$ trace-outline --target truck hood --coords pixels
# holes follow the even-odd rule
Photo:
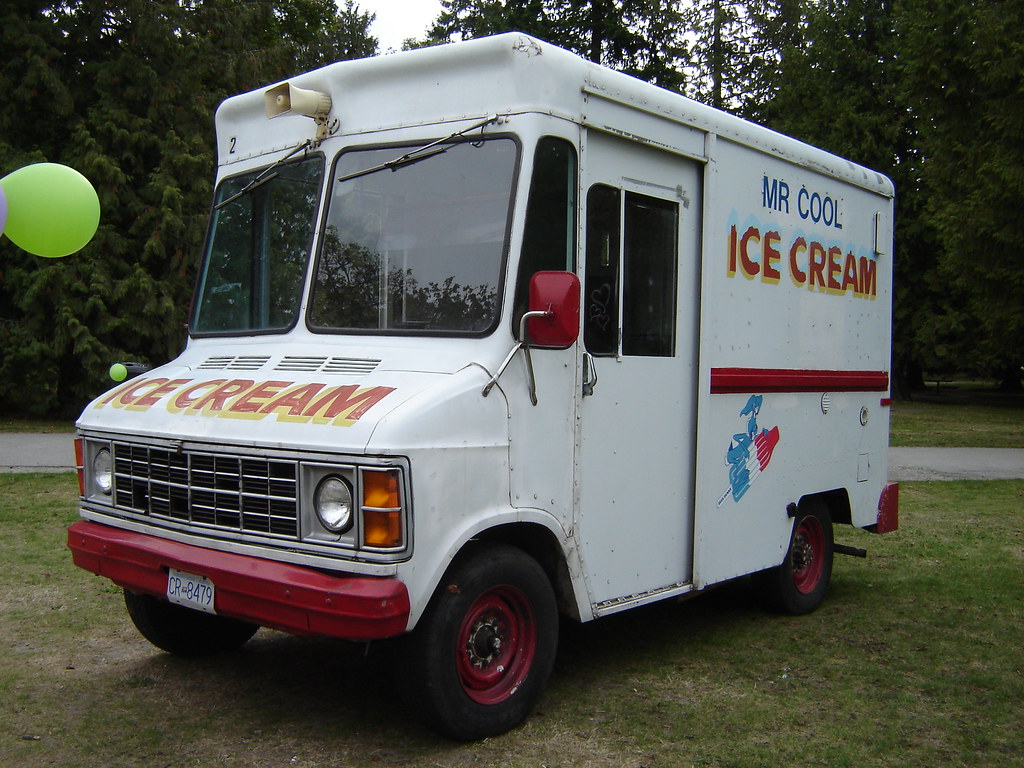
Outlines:
[[[77,424],[80,431],[247,446],[363,453],[377,424],[387,415],[421,394],[450,386],[460,370],[473,369],[470,374],[486,382],[486,373],[463,354],[441,353],[398,347],[372,355],[327,356],[322,345],[282,344],[244,345],[245,354],[238,354],[240,344],[194,344],[176,360],[116,386],[93,401],[83,412]]]

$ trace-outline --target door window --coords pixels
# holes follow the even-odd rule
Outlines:
[[[677,234],[678,204],[628,191],[625,196],[624,227],[623,335],[622,346],[623,355],[666,357],[675,355]]]
[[[619,306],[618,301],[619,288],[618,284],[620,237],[620,193],[618,189],[604,185],[594,185],[589,191],[587,199],[587,237],[584,340],[587,350],[594,355],[616,355],[618,351]]]
[[[628,356],[669,357],[675,355],[678,231],[678,203],[597,184],[588,192],[585,314],[584,339],[587,350],[596,357],[620,354]]]
[[[576,188],[576,154],[573,145],[565,139],[546,135],[540,139],[536,148],[514,304],[513,323],[513,334],[518,335],[520,319],[528,307],[530,278],[537,272],[544,270],[575,270]]]

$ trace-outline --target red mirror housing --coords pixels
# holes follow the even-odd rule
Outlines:
[[[571,272],[557,271],[540,271],[531,277],[529,296],[529,311],[534,312],[547,312],[546,316],[529,317],[527,321],[527,332],[531,346],[566,349],[577,341],[579,335],[581,288],[579,278]]]

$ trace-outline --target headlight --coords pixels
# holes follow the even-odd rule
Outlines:
[[[104,448],[98,451],[95,455],[92,462],[92,472],[95,485],[103,494],[110,495],[112,490],[113,480],[113,460],[110,451]]]
[[[353,518],[353,496],[351,486],[343,478],[333,475],[321,479],[314,494],[314,507],[321,524],[328,530],[334,533],[342,533],[352,526]]]

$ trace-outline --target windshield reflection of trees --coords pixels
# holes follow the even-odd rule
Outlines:
[[[381,254],[355,242],[341,242],[336,227],[330,225],[325,236],[313,306],[313,316],[317,326],[337,328],[372,329],[382,328],[465,331],[472,332],[486,330],[496,312],[497,291],[495,286],[484,284],[470,286],[457,283],[454,276],[421,285],[410,268],[393,265],[386,271],[386,290],[382,291],[381,277],[384,260]]]

